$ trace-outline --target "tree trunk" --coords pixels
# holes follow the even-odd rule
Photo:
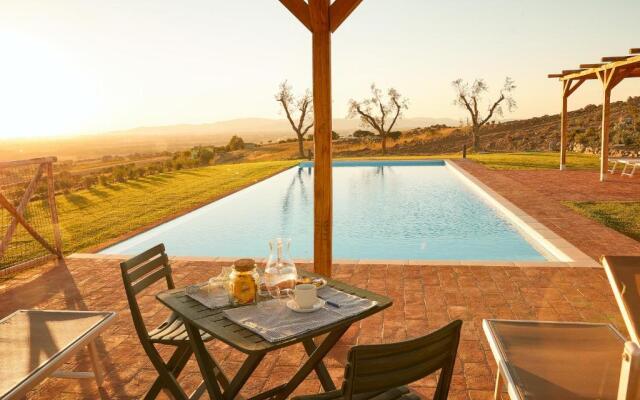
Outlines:
[[[305,158],[304,149],[304,145],[303,147],[304,140],[303,136],[299,135],[298,136],[298,140],[299,154],[300,158]]]
[[[382,137],[382,153],[383,155],[387,153],[386,141],[387,139],[386,135],[381,135]]]
[[[478,152],[480,149],[479,127],[474,126],[472,130],[472,147],[474,152]]]

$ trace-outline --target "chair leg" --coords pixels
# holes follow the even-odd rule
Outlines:
[[[622,176],[626,175],[626,171],[629,164],[627,163],[625,163],[623,168],[621,172],[621,176]]]
[[[189,359],[192,353],[190,345],[188,343],[185,345],[178,346],[166,365],[167,373],[171,374],[176,378],[177,378]],[[144,397],[145,400],[151,400],[155,399],[164,387],[162,374],[158,370],[159,375],[147,392]]]
[[[102,368],[100,364],[97,349],[95,343],[95,341],[91,341],[87,347],[93,371],[97,385],[100,389],[102,387],[104,376]]]

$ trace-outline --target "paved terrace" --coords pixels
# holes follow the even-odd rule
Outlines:
[[[361,263],[335,265],[334,277],[391,297],[394,301],[393,307],[354,326],[325,360],[336,382],[340,381],[347,350],[354,344],[390,342],[425,334],[455,318],[464,319],[463,334],[450,399],[491,399],[496,367],[481,329],[481,319],[487,318],[528,319],[600,322],[612,322],[621,332],[626,333],[603,270],[587,268],[563,268],[463,266],[373,265]],[[48,380],[28,397],[42,399],[110,398],[123,399],[139,398],[157,376],[139,344],[132,325],[119,273],[118,260],[87,256],[68,258],[65,264],[36,267],[0,281],[0,317],[20,308],[77,309],[97,309],[118,311],[117,321],[98,344],[107,372],[104,391],[98,392],[93,381]],[[615,177],[605,184],[597,183],[597,173],[577,171],[491,171],[478,164],[463,161],[458,164],[588,254],[596,257],[602,254],[640,254],[639,243],[574,213],[560,203],[564,200],[617,200],[640,199],[640,180]],[[267,356],[243,394],[248,395],[288,380],[303,361],[304,353],[302,346]],[[176,284],[180,286],[204,280],[218,273],[223,262],[173,260]],[[240,365],[242,355],[214,342],[208,348],[221,360],[227,373],[232,374]],[[140,299],[150,324],[159,323],[167,313],[150,292],[161,290],[157,286]],[[192,360],[181,379],[186,389],[193,389],[200,379],[196,365]],[[413,385],[413,389],[427,397],[433,393],[435,378],[427,378]],[[321,387],[312,373],[299,389],[299,393],[317,392]],[[87,366],[88,360],[81,354],[69,367]]]
[[[351,345],[396,341],[424,334],[456,318],[464,320],[463,332],[450,399],[491,399],[496,367],[481,329],[481,319],[487,318],[528,319],[603,322],[611,322],[625,333],[621,318],[602,270],[585,268],[534,268],[465,266],[450,267],[358,264],[335,266],[335,278],[391,297],[395,304],[389,309],[365,320],[348,331],[325,361],[336,383],[340,380],[347,351]],[[112,310],[118,312],[117,321],[98,343],[100,354],[107,371],[104,392],[98,393],[93,381],[81,382],[51,379],[30,394],[30,398],[47,399],[98,398],[99,393],[104,398],[131,399],[141,397],[156,376],[135,335],[120,278],[118,260],[108,259],[69,258],[64,265],[49,265],[28,270],[0,283],[0,316],[21,308]],[[282,383],[289,379],[303,360],[304,350],[300,346],[267,356],[243,395],[250,395],[264,388]],[[195,261],[173,261],[176,284],[180,286],[204,280],[218,273],[222,263]],[[153,292],[162,289],[158,286],[149,289],[141,299],[144,315],[151,324],[159,323],[166,315],[165,309],[154,300]],[[226,373],[233,374],[239,366],[243,356],[215,342],[208,347],[221,361]],[[192,390],[200,379],[195,363],[191,361],[181,381]],[[412,388],[425,395],[432,395],[436,380],[428,378],[416,383]],[[319,383],[312,374],[301,386],[299,392],[309,393],[320,391]],[[70,367],[89,365],[83,354]]]

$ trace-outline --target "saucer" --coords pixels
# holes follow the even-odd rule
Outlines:
[[[316,311],[322,308],[325,304],[325,300],[318,298],[315,304],[310,308],[300,308],[296,302],[292,299],[288,301],[287,300],[286,306],[290,309],[295,312],[306,313],[308,313]]]

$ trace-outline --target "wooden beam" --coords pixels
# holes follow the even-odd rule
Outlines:
[[[332,145],[331,63],[330,0],[309,0],[309,7],[312,24],[313,82],[314,130],[314,263],[314,271],[327,277],[331,276],[332,264]]]
[[[563,70],[562,73],[564,75],[566,75],[581,72],[585,70],[583,69],[571,69],[567,70]]]
[[[330,6],[329,14],[330,28],[330,32],[335,32],[338,28],[358,6],[362,0],[335,0]]]
[[[580,64],[579,67],[583,69],[587,69],[598,68],[606,64],[602,63],[588,63],[586,64]]]
[[[568,97],[574,93],[585,81],[585,79],[578,79],[580,80],[566,81],[564,82],[569,82],[569,86],[566,92],[566,97]]]
[[[307,3],[303,0],[279,0],[304,26],[312,32],[311,20],[310,16],[309,7]]]
[[[564,74],[560,73],[554,73],[552,74],[548,74],[548,78],[560,78],[564,76]]]
[[[629,52],[631,53],[629,54],[640,54],[640,48],[631,48]]]
[[[0,162],[0,168],[13,167],[30,165],[37,164],[41,164],[49,162],[57,162],[57,157],[53,156],[51,157],[44,157],[25,160],[9,161],[4,162]]]
[[[631,57],[631,56],[626,55],[628,56],[612,56],[602,57],[601,61],[606,62],[612,62],[623,61]]]
[[[52,253],[57,255],[57,251],[32,227],[16,209],[0,192],[0,205],[4,207],[19,222],[31,235],[34,238],[44,247]]]

